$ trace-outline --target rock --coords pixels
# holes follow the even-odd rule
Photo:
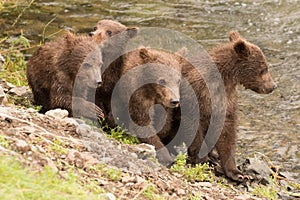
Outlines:
[[[186,193],[183,189],[179,188],[177,191],[177,195],[182,196],[186,195]]]
[[[91,131],[91,127],[89,125],[85,124],[79,124],[76,129],[76,133],[80,136],[82,137],[87,136],[88,136],[89,132]]]
[[[268,165],[264,160],[262,157],[258,156],[255,157],[246,159],[245,163],[240,167],[243,169],[241,170],[246,172],[246,174],[250,175],[255,180],[264,185],[268,184],[270,180],[270,170]]]
[[[22,140],[17,140],[15,144],[16,147],[18,151],[19,151],[23,153],[27,152],[31,149],[30,146],[26,141]]]
[[[7,99],[3,89],[1,85],[0,88],[0,105],[5,105],[7,103]]]
[[[16,87],[16,86],[9,82],[5,82],[5,86],[3,86],[9,90]]]
[[[26,86],[21,86],[23,87],[14,87],[8,91],[10,92],[8,93],[19,96],[24,96],[27,92],[28,91]]]
[[[67,115],[69,114],[67,110],[60,109],[58,108],[59,109],[50,110],[45,113],[45,115],[53,117],[56,119],[63,119],[69,116]]]
[[[114,194],[110,193],[104,193],[106,194],[101,194],[99,195],[99,199],[104,200],[116,200],[116,198]]]
[[[212,183],[208,182],[199,182],[194,184],[197,184],[197,186],[204,187],[208,187],[208,188],[212,187]]]
[[[74,164],[76,167],[81,168],[86,168],[86,167],[94,165],[99,163],[99,161],[92,156],[91,153],[87,152],[82,152],[84,153],[79,152],[76,150],[71,149],[68,153],[66,157],[66,159],[70,164]]]
[[[135,148],[130,150],[134,150],[138,157],[139,158],[141,159],[154,158],[156,157],[156,153],[155,148],[153,145],[145,144],[146,143],[142,143],[137,145],[134,147]]]

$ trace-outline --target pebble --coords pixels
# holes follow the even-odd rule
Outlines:
[[[99,195],[99,199],[104,200],[116,200],[116,198],[114,194],[110,193],[104,193],[106,194],[101,194]]]
[[[67,117],[68,117],[69,114],[67,110],[60,109],[58,108],[59,109],[50,110],[45,113],[45,115],[54,117],[56,119],[63,119]]]
[[[21,86],[23,87],[14,87],[8,91],[10,92],[8,93],[19,96],[24,96],[27,92],[27,87],[25,86]]]
[[[29,144],[23,140],[17,140],[15,144],[16,147],[18,151],[22,152],[23,153],[24,153],[30,150],[31,149]]]

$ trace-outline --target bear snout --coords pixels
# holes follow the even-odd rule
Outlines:
[[[269,87],[268,87],[263,90],[265,94],[269,94],[269,93],[273,92],[273,89],[274,91],[277,87],[277,86],[273,81],[273,84]]]
[[[97,87],[101,87],[102,83],[102,79],[97,79],[96,81]]]
[[[170,105],[175,108],[176,107],[178,107],[180,103],[179,99],[175,98],[172,98],[170,101]]]
[[[89,32],[89,36],[94,36],[95,34],[94,30],[93,32]]]

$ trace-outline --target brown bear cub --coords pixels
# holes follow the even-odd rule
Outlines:
[[[96,89],[102,81],[101,74],[103,63],[103,51],[108,52],[113,52],[113,48],[117,51],[127,42],[132,31],[120,23],[109,20],[101,20],[98,24],[104,23],[105,27],[97,27],[102,30],[90,37],[86,36],[76,36],[68,32],[63,40],[46,43],[39,48],[28,61],[27,66],[27,78],[33,93],[35,103],[42,106],[41,112],[43,113],[51,109],[58,108],[62,108],[69,111],[69,116],[78,115],[94,119],[97,117],[103,117],[102,110],[93,103],[92,91],[96,91]],[[116,40],[121,43],[116,45],[116,41],[109,43],[110,45],[99,44],[109,37],[122,32],[126,32]],[[111,27],[108,26],[111,22]],[[108,50],[105,48],[112,48]]]
[[[194,164],[201,162],[206,161],[208,153],[214,148],[216,149],[223,169],[226,176],[234,180],[240,181],[250,178],[237,169],[235,158],[237,117],[236,113],[237,105],[237,86],[240,84],[249,89],[261,94],[267,94],[272,92],[276,87],[268,70],[268,66],[264,56],[260,48],[241,38],[238,32],[230,32],[229,36],[230,42],[223,44],[211,50],[208,56],[198,55],[200,56],[183,63],[183,77],[187,79],[194,91],[196,96],[196,102],[192,102],[190,93],[186,92],[185,86],[181,86],[181,107],[185,102],[187,108],[181,108],[181,115],[179,112],[175,114],[174,119],[178,119],[176,123],[184,128],[177,132],[185,136],[194,131],[197,133],[184,141],[188,144],[188,159],[189,163]],[[217,78],[216,74],[218,70],[221,74],[220,78],[223,84],[217,84]],[[212,70],[212,66],[216,66],[217,71]],[[194,120],[200,115],[199,121]],[[171,131],[171,135],[175,133]]]
[[[140,48],[124,55],[124,62],[121,68],[121,77],[114,89],[111,101],[111,111],[117,123],[129,130],[130,133],[136,135],[141,141],[155,146],[155,149],[158,150],[157,155],[158,160],[164,164],[170,164],[173,160],[157,134],[163,127],[167,127],[166,123],[171,125],[170,116],[165,116],[172,112],[165,112],[165,110],[172,109],[179,106],[179,91],[181,76],[180,56],[174,54],[148,48]]]

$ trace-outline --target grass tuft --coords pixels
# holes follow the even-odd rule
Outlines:
[[[212,171],[208,164],[206,163],[202,164],[198,164],[193,167],[189,165],[186,165],[186,160],[187,156],[184,154],[180,154],[179,156],[178,154],[175,164],[171,167],[171,171],[174,172],[176,172],[180,174],[190,181],[197,181],[201,182],[205,181],[207,182],[211,182],[214,180]]]
[[[90,186],[86,188],[78,183],[77,176],[69,176],[64,179],[58,178],[56,173],[49,168],[45,168],[45,170],[39,173],[32,172],[28,169],[23,167],[20,162],[11,157],[4,156],[0,156],[0,192],[2,200],[8,200],[12,199],[16,200],[23,199],[38,199],[49,200],[72,199],[99,199],[98,194],[92,193],[89,189]]]

